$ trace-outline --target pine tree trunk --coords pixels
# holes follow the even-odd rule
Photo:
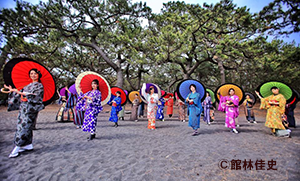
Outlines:
[[[117,81],[115,85],[121,88],[123,87],[124,80],[123,73],[122,69],[120,67],[117,71]]]
[[[220,71],[221,77],[221,84],[224,84],[225,82],[225,70],[223,66],[223,62],[220,60],[218,60],[218,66]]]

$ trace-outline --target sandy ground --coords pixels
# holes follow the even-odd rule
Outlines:
[[[179,122],[176,108],[174,117],[163,122],[157,122],[157,129],[153,131],[147,129],[147,119],[141,119],[137,122],[128,121],[130,114],[125,114],[125,121],[119,121],[120,127],[114,128],[112,123],[108,121],[109,114],[105,111],[99,114],[96,139],[87,142],[87,134],[80,129],[76,129],[72,122],[61,123],[55,121],[55,116],[59,107],[55,105],[47,106],[45,110],[40,111],[37,126],[38,130],[34,130],[34,151],[23,153],[18,158],[7,158],[14,146],[13,142],[16,126],[16,120],[18,112],[7,112],[5,107],[0,108],[0,153],[0,180],[114,180],[160,180],[178,180],[182,181],[187,180],[289,180],[293,181],[300,180],[300,109],[298,104],[295,115],[299,128],[292,129],[292,138],[280,138],[270,135],[269,129],[264,126],[266,111],[255,107],[257,124],[248,124],[242,111],[239,117],[239,134],[230,133],[228,129],[224,127],[224,113],[216,111],[216,121],[208,127],[201,119],[200,135],[191,137],[192,130],[187,123]],[[241,171],[229,168],[225,169],[220,169],[220,162],[223,167],[229,166],[229,162],[233,160],[241,161]],[[274,166],[277,170],[268,170],[268,165],[272,160],[277,162]],[[243,166],[245,161],[252,162],[253,168],[249,167],[245,170]],[[255,164],[263,160],[263,167],[260,171]],[[130,110],[129,104],[125,110]],[[105,110],[110,109],[106,105]]]

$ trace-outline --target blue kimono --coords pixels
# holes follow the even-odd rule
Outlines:
[[[117,123],[118,121],[118,115],[119,111],[123,110],[122,109],[121,104],[121,99],[120,97],[116,97],[112,100],[116,102],[114,103],[112,103],[111,114],[109,120],[109,121]]]
[[[77,106],[78,110],[87,110],[85,111],[83,127],[83,131],[88,132],[89,132],[92,134],[94,134],[96,130],[97,118],[98,113],[100,113],[103,109],[102,105],[101,104],[101,92],[98,90],[93,90],[84,94],[80,94],[78,99]],[[92,100],[87,99],[83,99],[83,98],[85,95],[93,98],[92,99]]]
[[[161,98],[158,100],[162,103],[161,104],[160,106],[157,102],[158,109],[157,110],[156,119],[161,120],[165,119],[164,118],[164,114],[163,109],[164,109],[165,101],[163,98]]]
[[[189,123],[188,125],[194,129],[195,130],[199,128],[200,128],[200,120],[202,109],[201,101],[199,92],[198,94],[196,91],[195,93],[191,93],[187,96],[186,100],[188,98],[193,100],[193,102],[195,103],[191,104],[185,100],[186,103],[188,107]]]

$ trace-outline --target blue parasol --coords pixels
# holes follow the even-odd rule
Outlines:
[[[206,90],[204,86],[201,82],[198,81],[193,79],[187,79],[182,81],[177,85],[177,90],[176,92],[178,93],[178,97],[184,102],[187,97],[189,93],[191,93],[190,89],[190,85],[193,84],[196,86],[196,93],[197,91],[200,95],[200,98],[202,102],[205,98],[205,96],[204,96],[206,91],[204,90]]]

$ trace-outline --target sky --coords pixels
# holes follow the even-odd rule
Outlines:
[[[240,7],[245,6],[247,6],[250,10],[250,12],[255,13],[260,11],[265,6],[274,0],[233,0],[233,3]],[[161,8],[163,7],[163,3],[166,3],[173,0],[132,0],[132,2],[141,2],[139,1],[145,2],[151,8],[154,13],[159,13]],[[198,4],[203,5],[204,1],[208,4],[215,4],[221,0],[179,0],[191,4]],[[295,40],[297,44],[300,44],[300,33],[295,34],[295,33],[288,37],[284,36],[280,38],[287,42],[291,42]],[[0,8],[14,8],[16,4],[14,0],[0,0]],[[29,2],[33,4],[38,4],[40,0],[22,0]],[[41,0],[45,2],[48,0]]]

